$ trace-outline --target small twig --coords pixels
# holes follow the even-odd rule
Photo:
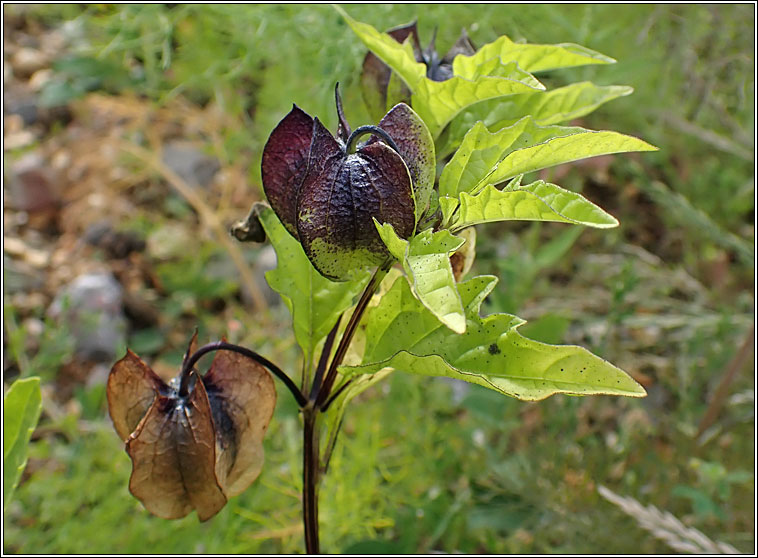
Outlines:
[[[220,222],[215,213],[195,190],[190,186],[176,173],[166,165],[153,153],[139,146],[129,143],[123,143],[122,148],[147,164],[157,172],[189,203],[199,216],[201,223],[213,232],[218,242],[226,249],[239,273],[246,291],[250,294],[255,309],[264,310],[266,306],[265,298],[256,281],[238,245],[232,241],[226,229]]]
[[[323,378],[334,343],[336,335],[339,329],[339,325],[343,316],[341,314],[327,337],[323,346],[322,351],[317,368],[315,372],[309,399],[315,401],[322,383]]]
[[[737,373],[741,370],[753,347],[755,334],[755,328],[753,323],[748,331],[740,348],[729,364],[716,390],[700,423],[695,437],[698,438],[715,422],[723,406],[727,396],[729,387],[736,377]]]

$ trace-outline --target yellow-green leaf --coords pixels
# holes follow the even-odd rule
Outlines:
[[[291,314],[296,339],[304,353],[307,361],[312,357],[315,347],[330,331],[340,314],[352,305],[355,297],[361,292],[368,278],[368,273],[360,280],[341,282],[334,282],[327,279],[316,270],[306,256],[300,244],[288,233],[275,214],[269,207],[260,212],[260,220],[277,254],[277,268],[266,273],[266,279],[273,290],[281,295]]]
[[[598,228],[610,228],[618,226],[618,220],[579,194],[565,190],[556,185],[542,181],[536,182],[509,190],[498,190],[493,185],[489,185],[476,195],[471,195],[465,192],[460,195],[460,206],[451,230],[455,230],[481,223],[510,220],[547,221],[571,223]]]
[[[437,150],[441,158],[458,149],[467,131],[471,129],[477,121],[481,121],[491,131],[495,132],[505,127],[510,126],[525,116],[530,115],[536,124],[543,126],[557,124],[581,117],[593,111],[601,105],[609,101],[633,93],[633,88],[626,86],[599,86],[589,82],[580,82],[548,91],[534,91],[481,102],[474,105],[462,112],[452,120],[441,135],[437,143]]]
[[[446,326],[456,333],[464,333],[466,328],[466,320],[450,262],[450,257],[466,240],[454,236],[444,229],[435,233],[430,230],[424,231],[407,241],[398,237],[390,224],[377,224],[377,230],[391,254],[401,261],[415,296],[427,308]]]
[[[547,70],[591,64],[604,64],[615,63],[614,59],[582,46],[570,43],[566,43],[551,45],[515,43],[505,35],[490,43],[485,45],[472,56],[458,55],[453,61],[453,73],[466,78],[476,74],[477,67],[490,59],[498,57],[505,63],[512,61],[517,62],[522,69],[531,72],[538,72]]]
[[[340,13],[353,31],[365,45],[371,51],[399,75],[412,91],[415,89],[416,83],[426,75],[426,69],[425,65],[416,61],[411,44],[407,40],[403,45],[386,33],[381,33],[372,26],[352,19],[340,6],[333,6]]]
[[[641,397],[645,395],[644,389],[623,371],[581,347],[548,345],[524,338],[515,329],[525,322],[514,316],[499,313],[481,318],[479,311],[481,303],[497,282],[496,277],[485,276],[474,278],[458,285],[467,316],[467,331],[459,336],[443,326],[414,297],[405,281],[396,281],[377,307],[371,309],[366,319],[366,345],[362,365],[340,367],[343,375],[372,374],[387,367],[415,374],[452,377],[474,383],[523,400],[540,400],[557,393],[580,395],[602,394]]]
[[[425,78],[418,81],[412,95],[412,105],[416,111],[426,123],[433,137],[437,138],[445,126],[461,111],[472,104],[494,98],[532,91],[536,91],[542,89],[514,78],[484,76],[471,80],[457,76],[445,81],[437,82]]]

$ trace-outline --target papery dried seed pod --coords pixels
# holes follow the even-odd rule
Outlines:
[[[169,519],[183,517],[195,508],[201,521],[216,515],[229,498],[242,492],[260,473],[263,462],[263,437],[274,411],[276,393],[271,376],[260,364],[249,357],[220,349],[204,378],[185,367],[196,346],[196,333],[185,356],[184,374],[167,384],[131,351],[112,367],[108,382],[107,393],[110,414],[118,434],[124,440],[133,465],[129,486],[132,493],[152,514]]]

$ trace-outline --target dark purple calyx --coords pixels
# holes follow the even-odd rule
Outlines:
[[[348,152],[349,147],[339,143],[316,118],[314,124],[308,168],[299,193],[297,232],[307,256],[322,275],[334,280],[348,280],[358,275],[367,267],[381,264],[389,255],[376,230],[373,220],[391,223],[400,237],[408,238],[415,230],[415,203],[409,170],[402,158],[393,148],[381,142],[374,142],[360,147],[353,153]]]

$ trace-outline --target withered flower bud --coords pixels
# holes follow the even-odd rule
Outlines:
[[[227,499],[244,491],[260,474],[264,458],[262,441],[275,407],[276,393],[272,378],[260,364],[243,355],[219,349],[208,372],[202,377],[190,367],[183,366],[183,373],[167,384],[131,350],[113,366],[108,379],[107,394],[110,415],[117,433],[124,441],[133,465],[129,486],[131,493],[154,515],[168,519],[182,518],[195,509],[201,522],[211,518],[225,505]],[[185,356],[185,366],[196,347],[196,333]]]
[[[398,235],[406,239],[414,233],[417,221],[428,205],[434,183],[435,163],[433,139],[423,122],[407,104],[398,104],[383,117],[378,126],[363,126],[351,132],[342,112],[340,99],[337,92],[338,138],[334,137],[317,118],[312,118],[295,105],[273,131],[264,149],[262,161],[262,181],[269,203],[287,230],[300,242],[313,265],[322,275],[333,280],[349,280],[367,267],[381,264],[389,255],[376,230],[373,220],[392,224]],[[357,145],[358,138],[371,134],[367,142]]]

